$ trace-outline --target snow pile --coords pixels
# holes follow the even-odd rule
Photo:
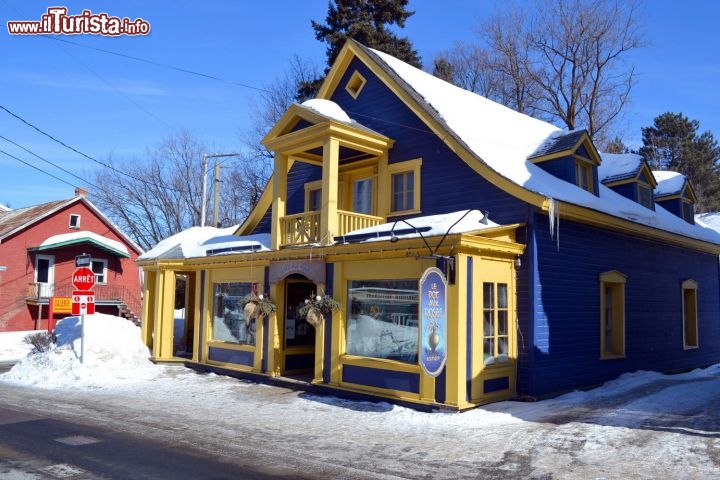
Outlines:
[[[58,244],[65,244],[84,241],[89,241],[98,245],[101,245],[110,250],[118,252],[123,254],[129,256],[126,246],[120,242],[102,236],[96,233],[89,231],[80,231],[74,232],[51,236],[41,243],[40,247],[45,247],[58,246]]]
[[[0,335],[0,362],[10,362],[15,361],[27,355],[32,349],[32,345],[24,341],[25,338],[35,333],[41,332],[43,331],[19,331],[15,332],[2,332]]]
[[[681,191],[685,184],[686,178],[682,173],[671,171],[652,171],[653,175],[658,183],[654,193],[656,197],[678,193]]]
[[[84,315],[84,349],[82,345],[82,327],[79,316],[66,317],[59,322],[55,330],[58,342],[47,351],[32,353],[24,357],[8,372],[0,376],[2,380],[20,384],[48,388],[72,386],[80,388],[85,387],[97,387],[152,378],[161,370],[149,361],[149,351],[140,339],[140,328],[123,318],[102,314]]]

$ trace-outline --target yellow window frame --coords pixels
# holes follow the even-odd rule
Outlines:
[[[618,271],[614,270],[601,273],[599,277],[600,289],[600,347],[601,359],[625,358],[625,294],[626,276]]]
[[[593,165],[583,158],[579,157],[575,157],[575,184],[580,188],[591,193],[595,194],[594,182]],[[583,186],[583,178],[586,184]]]
[[[699,347],[698,328],[697,303],[697,290],[698,284],[695,280],[689,279],[682,282],[682,310],[683,332],[683,346],[685,350],[690,349],[695,349]]]
[[[354,71],[351,77],[345,86],[345,90],[355,99],[359,96],[366,83],[366,78],[357,71]]]
[[[421,212],[420,200],[421,196],[420,186],[422,158],[415,159],[394,163],[388,165],[388,181],[387,208],[388,216],[412,214]],[[392,179],[393,175],[401,174],[403,173],[410,173],[413,177],[413,208],[411,209],[392,211],[391,208],[392,204],[393,190]]]

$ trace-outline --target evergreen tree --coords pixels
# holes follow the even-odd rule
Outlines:
[[[677,171],[686,175],[692,184],[698,199],[697,212],[720,211],[720,147],[711,132],[707,131],[698,135],[700,124],[698,120],[692,120],[680,113],[665,112],[654,119],[653,126],[642,128],[643,146],[638,153],[646,158],[652,169]]]
[[[422,68],[420,57],[407,37],[400,38],[387,27],[394,24],[401,28],[405,27],[405,20],[415,13],[406,9],[409,0],[335,0],[328,5],[328,13],[324,25],[312,20],[312,27],[318,40],[327,43],[327,60],[326,75],[347,38],[351,38],[366,46],[385,52],[418,68]],[[298,90],[298,100],[314,97],[322,82],[322,78],[317,78],[313,81],[301,83]]]

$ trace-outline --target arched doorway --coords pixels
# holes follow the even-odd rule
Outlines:
[[[313,373],[315,354],[315,328],[307,322],[306,318],[298,313],[301,307],[305,304],[305,300],[316,294],[317,288],[314,282],[299,274],[292,274],[284,279],[285,285],[285,296],[281,320],[282,346],[284,362],[282,371],[284,376],[305,375]]]

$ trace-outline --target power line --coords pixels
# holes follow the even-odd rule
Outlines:
[[[77,187],[76,186],[65,180],[55,175],[43,170],[38,167],[27,162],[1,149],[0,148],[0,153],[2,153],[16,160],[17,160],[26,165],[58,180],[70,186]]]
[[[145,180],[118,169],[113,166],[100,161],[82,152],[58,139],[42,130],[8,109],[4,106],[0,104],[0,109],[4,110],[7,113],[36,131],[68,149],[102,166],[127,177],[144,184],[151,184]],[[183,189],[182,191],[169,186],[165,186],[166,189],[181,193],[184,193]]]
[[[263,88],[250,85],[199,72],[154,61],[135,56],[96,47],[85,45],[62,38],[55,37],[47,35],[40,35],[48,39],[73,45],[79,47],[97,51],[108,54],[141,62],[160,67],[213,80],[266,93],[272,93]]]
[[[0,138],[14,145],[37,158],[68,174],[86,184],[95,188],[102,189],[96,185],[60,166],[44,158],[21,145],[1,135],[0,134]]]

